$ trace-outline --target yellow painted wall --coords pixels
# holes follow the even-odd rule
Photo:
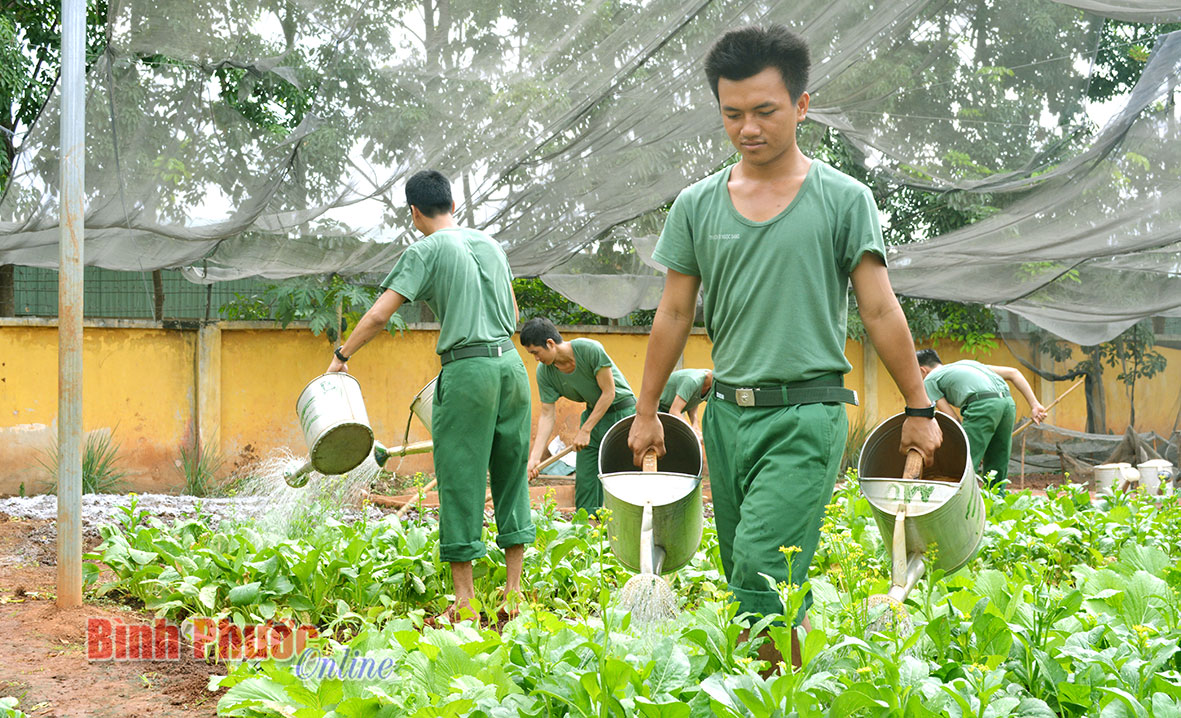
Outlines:
[[[144,491],[177,490],[183,481],[177,466],[181,446],[193,442],[196,387],[196,331],[163,329],[148,322],[91,322],[84,331],[84,429],[110,428],[120,445],[120,467],[128,472],[128,489]],[[306,384],[328,367],[332,345],[298,326],[283,330],[244,323],[221,324],[219,445],[229,472],[284,449],[302,457],[307,449],[295,416],[295,401]],[[0,495],[38,491],[46,474],[36,462],[54,442],[57,430],[57,331],[54,323],[41,320],[5,320],[0,326]],[[361,385],[370,420],[379,441],[389,446],[401,444],[414,397],[438,372],[434,329],[414,329],[401,336],[379,335],[348,366]],[[866,376],[866,353],[859,343],[848,342],[847,354],[853,367],[845,382],[861,396],[862,406],[849,409],[853,424],[863,416],[868,428],[902,409],[902,399],[884,367],[871,353]],[[1169,361],[1165,375],[1138,384],[1136,428],[1169,436],[1181,406],[1181,351],[1161,349]],[[641,333],[603,332],[580,328],[565,330],[563,338],[589,337],[602,342],[635,391],[639,391],[648,336]],[[1116,433],[1126,428],[1129,402],[1113,371],[1107,370],[1108,429]],[[1055,409],[1051,423],[1077,430],[1085,428],[1085,399],[1080,388]],[[685,350],[684,367],[710,368],[710,342],[704,334],[694,333]],[[945,362],[972,357],[991,364],[1019,365],[1003,345],[987,357],[967,356],[947,346],[936,346]],[[582,406],[560,400],[558,430],[566,442],[574,435]],[[430,455],[392,459],[389,467],[404,473],[433,470]],[[1068,388],[1068,381],[1043,389],[1040,380],[1025,372],[1035,391],[1050,397]],[[530,375],[535,423],[538,410],[533,358],[518,347]],[[411,422],[410,442],[428,439],[430,432],[416,419]],[[1029,407],[1018,397],[1018,414],[1025,415]],[[876,399],[866,391],[876,385]]]
[[[176,485],[181,476],[175,464],[180,447],[190,433],[193,414],[193,362],[194,342],[192,334],[159,329],[91,328],[84,329],[83,364],[83,430],[109,429],[119,447],[119,467],[128,472],[131,487],[143,491],[165,491]],[[56,443],[58,406],[58,359],[56,326],[0,326],[0,495],[20,493],[22,483],[27,493],[40,493],[50,477],[39,464]]]

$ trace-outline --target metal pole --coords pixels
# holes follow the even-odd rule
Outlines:
[[[85,92],[84,88],[86,0],[62,0],[62,59],[61,80],[60,167],[59,346],[59,438],[57,588],[57,607],[73,609],[82,605],[82,537],[81,514],[83,440],[82,423],[83,274],[84,170],[85,147],[84,122]]]

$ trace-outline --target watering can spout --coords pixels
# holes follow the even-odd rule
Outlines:
[[[390,456],[390,452],[380,443],[375,441],[374,444],[374,454],[373,452],[374,459],[378,467],[384,468],[384,467]]]
[[[634,417],[625,417],[606,432],[599,448],[599,468],[605,507],[612,517],[606,528],[611,549],[625,567],[642,574],[657,576],[678,570],[692,559],[700,545],[703,522],[700,443],[687,422],[662,412],[658,416],[665,430],[665,443],[668,450],[657,466],[655,451],[644,456],[643,471],[636,471],[634,455],[627,442],[629,430]]]
[[[284,473],[284,479],[287,484],[293,488],[300,488],[307,484],[310,472],[314,469],[312,462],[309,460],[295,470]]]
[[[899,414],[883,422],[867,437],[858,463],[860,491],[868,500],[891,561],[892,585],[905,596],[922,575],[924,560],[931,562],[931,567],[951,573],[965,565],[976,554],[983,536],[985,521],[983,500],[970,459],[968,439],[961,425],[948,415],[937,411],[936,416],[944,437],[943,443],[932,458],[933,466],[926,470],[921,456],[913,450],[905,457],[898,453],[905,415]]]

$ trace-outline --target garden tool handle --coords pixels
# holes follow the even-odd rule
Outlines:
[[[652,473],[657,471],[657,454],[655,449],[650,449],[644,453],[642,460],[642,471],[646,473]]]
[[[903,479],[921,479],[924,464],[922,454],[915,449],[911,449],[907,454],[902,476]]]
[[[1085,383],[1085,378],[1078,381],[1068,388],[1061,394],[1056,397],[1050,404],[1044,407],[1047,413],[1051,410],[1072,391]],[[1034,423],[1031,417],[1024,423],[1011,433],[1013,438]]]
[[[557,453],[551,456],[540,463],[537,468],[538,472],[548,467],[574,450],[574,445],[569,445]]]

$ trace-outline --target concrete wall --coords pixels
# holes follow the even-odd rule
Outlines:
[[[293,405],[304,386],[328,367],[332,345],[301,327],[282,329],[250,322],[225,322],[200,329],[172,327],[141,320],[88,320],[84,336],[84,430],[110,429],[119,447],[119,466],[127,472],[128,490],[173,491],[184,482],[178,464],[181,446],[192,446],[199,435],[204,444],[218,447],[230,472],[285,447],[296,455],[307,454]],[[0,319],[0,495],[42,491],[47,476],[38,462],[53,445],[57,432],[57,328],[53,319]],[[402,336],[381,335],[362,350],[349,366],[361,384],[370,420],[379,441],[389,446],[401,444],[414,397],[438,372],[438,359],[434,352],[437,330],[429,326],[415,327]],[[868,428],[902,409],[902,398],[872,348],[849,341],[846,352],[853,367],[845,382],[859,393],[862,405],[850,409],[851,422],[863,421]],[[1161,349],[1170,362],[1165,375],[1137,384],[1137,428],[1169,436],[1178,414],[1181,382],[1181,351]],[[580,327],[563,330],[565,339],[586,336],[601,341],[636,391],[640,391],[647,333],[629,328]],[[1129,400],[1111,371],[1106,379],[1109,429],[1120,433],[1127,425]],[[1085,428],[1085,401],[1081,388],[1059,405],[1050,421],[1076,431]],[[685,367],[710,367],[710,343],[704,333],[694,332],[683,355]],[[1019,365],[1004,346],[986,357],[967,356],[947,347],[937,347],[945,361],[973,358],[989,363]],[[567,441],[576,431],[580,407],[559,401],[558,428]],[[430,454],[391,460],[390,467],[402,473],[433,470]],[[1026,374],[1044,404],[1071,384],[1045,382]],[[428,431],[416,419],[411,422],[409,441],[428,440]],[[531,381],[536,362],[521,350]],[[1028,406],[1018,398],[1018,414],[1027,414]]]

